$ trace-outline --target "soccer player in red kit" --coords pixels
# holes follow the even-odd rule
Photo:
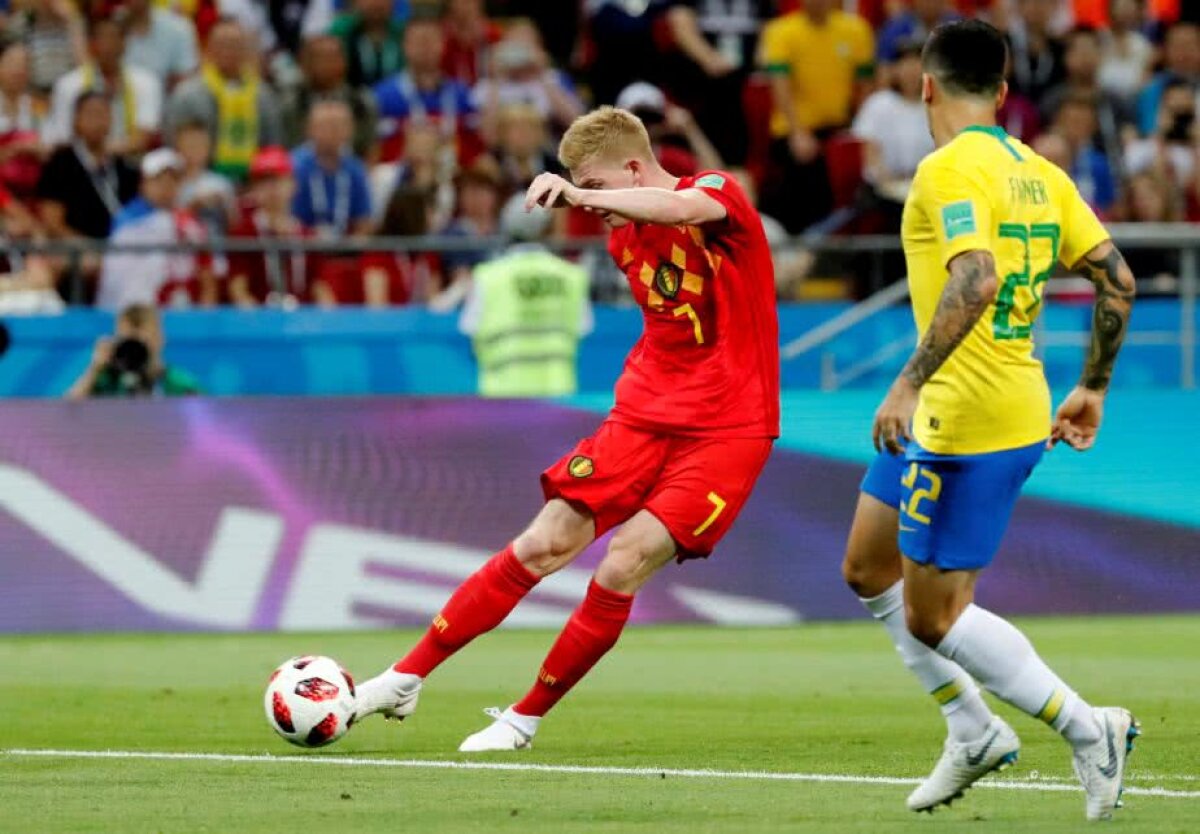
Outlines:
[[[573,181],[544,173],[529,186],[525,207],[574,205],[599,214],[613,229],[608,250],[627,277],[644,317],[644,330],[616,384],[616,405],[594,435],[582,441],[541,476],[546,504],[527,529],[457,589],[417,645],[391,668],[358,688],[359,717],[378,712],[397,719],[412,714],[423,681],[437,666],[476,637],[496,627],[542,578],[570,564],[595,538],[620,525],[581,602],[549,652],[528,694],[505,710],[488,710],[494,723],[463,741],[461,752],[528,748],[541,719],[615,644],[627,620],[636,592],[666,563],[708,556],[738,515],[768,457],[779,426],[779,358],[772,261],[759,216],[732,175],[715,170],[677,179],[656,163],[644,125],[629,112],[605,106],[576,120],[560,142],[559,157]]]

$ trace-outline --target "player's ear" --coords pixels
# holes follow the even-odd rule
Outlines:
[[[996,101],[996,109],[998,110],[1003,107],[1006,100],[1009,88],[1006,81],[1002,81],[997,94]]]
[[[928,105],[932,103],[933,99],[933,80],[931,75],[927,73],[922,73],[922,100],[924,104]]]
[[[641,187],[643,183],[644,168],[641,162],[636,159],[631,159],[626,163],[625,168],[629,171],[633,187]]]

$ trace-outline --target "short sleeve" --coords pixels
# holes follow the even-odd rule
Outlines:
[[[777,18],[767,24],[763,31],[760,49],[759,62],[768,73],[785,73],[789,72],[793,56],[790,46],[789,27],[785,18]]]
[[[1082,260],[1085,255],[1097,246],[1110,239],[1110,235],[1091,208],[1082,197],[1074,183],[1067,176],[1063,175],[1058,179],[1062,195],[1060,208],[1062,219],[1062,233],[1059,256],[1060,262],[1068,268],[1072,268]]]
[[[690,187],[701,191],[721,204],[726,209],[726,219],[717,222],[732,228],[746,228],[749,224],[751,215],[757,218],[757,212],[750,204],[747,197],[735,179],[729,173],[714,171],[705,171],[697,175]]]
[[[912,186],[918,203],[929,218],[937,238],[942,264],[946,265],[959,254],[974,250],[991,251],[994,243],[990,191],[977,173],[928,162],[919,167]]]
[[[883,144],[886,131],[886,122],[884,111],[884,91],[877,91],[867,98],[863,103],[851,126],[851,131],[855,137]]]

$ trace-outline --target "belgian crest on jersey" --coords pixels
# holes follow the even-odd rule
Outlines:
[[[665,299],[674,299],[679,292],[682,282],[682,270],[678,267],[671,263],[661,263],[656,270],[654,276],[654,287]]]
[[[577,478],[583,478],[590,477],[594,472],[594,464],[591,458],[581,455],[575,455],[568,463],[567,467],[571,476]]]

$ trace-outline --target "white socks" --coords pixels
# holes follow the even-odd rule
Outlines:
[[[511,705],[503,711],[503,720],[510,724],[523,734],[530,739],[536,734],[542,716],[528,716],[516,713]]]
[[[914,638],[908,630],[904,611],[902,579],[878,597],[859,599],[871,614],[884,625],[905,665],[915,674],[925,688],[939,704],[952,738],[961,742],[974,741],[985,733],[992,714],[974,682],[957,664],[943,657]]]
[[[958,664],[995,695],[1017,708],[1047,723],[1077,747],[1098,741],[1102,732],[1093,716],[1091,707],[1063,682],[1040,658],[1027,638],[1009,622],[971,603],[963,612],[937,648],[938,653]]]

